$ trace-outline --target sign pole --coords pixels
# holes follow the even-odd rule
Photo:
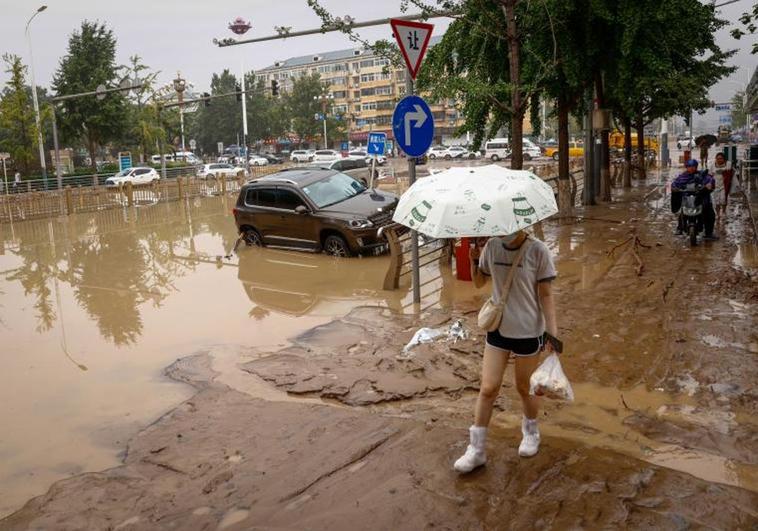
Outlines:
[[[412,275],[413,299],[414,304],[420,304],[421,300],[420,291],[419,247],[418,246],[418,234],[416,230],[411,230],[411,243]],[[416,158],[408,156],[409,187],[415,183],[416,179]],[[409,96],[414,94],[414,83],[410,71],[408,71],[406,77],[406,92]]]

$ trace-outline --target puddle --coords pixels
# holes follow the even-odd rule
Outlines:
[[[736,266],[743,268],[752,268],[750,269],[758,268],[758,246],[749,243],[747,244],[740,244],[735,255],[732,260],[732,263]]]

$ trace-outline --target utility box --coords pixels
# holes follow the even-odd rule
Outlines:
[[[603,131],[611,129],[611,114],[609,110],[603,109],[594,109],[592,116],[592,126],[593,130],[598,131]]]

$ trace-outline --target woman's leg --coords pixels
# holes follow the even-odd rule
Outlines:
[[[517,391],[521,397],[524,416],[521,423],[522,439],[518,451],[519,455],[523,457],[530,457],[536,455],[539,449],[540,441],[540,436],[537,421],[539,398],[529,394],[529,384],[530,378],[539,363],[539,355],[531,356],[517,356],[515,363],[515,375]]]
[[[480,389],[479,395],[475,407],[475,421],[474,425],[478,427],[487,427],[490,421],[495,400],[497,399],[502,383],[503,377],[507,364],[510,353],[493,347],[489,345],[485,345],[483,357],[482,371]]]
[[[515,381],[517,390],[521,398],[524,416],[528,419],[534,419],[538,416],[539,401],[539,397],[535,396],[529,394],[530,382],[530,377],[539,364],[540,356],[536,354],[533,356],[515,356]]]

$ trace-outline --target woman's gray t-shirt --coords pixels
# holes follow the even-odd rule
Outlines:
[[[498,331],[504,337],[518,339],[539,337],[545,332],[545,322],[538,296],[538,283],[556,278],[556,271],[550,251],[543,242],[531,237],[521,245],[528,245],[513,279],[502,320]],[[507,249],[504,241],[500,238],[491,238],[485,246],[480,259],[479,268],[481,272],[492,277],[494,301],[499,302],[507,275],[519,249]]]

